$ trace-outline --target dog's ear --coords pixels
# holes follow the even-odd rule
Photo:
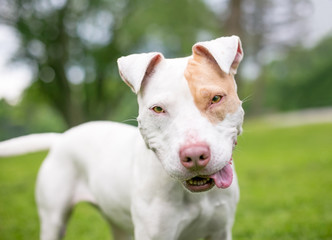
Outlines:
[[[140,90],[142,85],[143,80],[148,76],[153,73],[154,67],[164,58],[162,54],[157,52],[151,52],[153,53],[148,53],[134,54],[119,58],[117,61],[120,75],[124,82],[131,88],[133,92],[137,94]]]
[[[230,37],[223,37],[213,40],[204,42],[200,42],[196,43],[193,47],[193,54],[204,55],[208,57],[212,57],[217,63],[223,72],[228,73],[236,74],[237,68],[243,57],[243,51],[240,39],[238,36],[232,36]]]

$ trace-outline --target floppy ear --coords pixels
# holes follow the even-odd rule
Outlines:
[[[160,60],[164,58],[162,54],[157,52],[150,53],[134,54],[119,58],[117,61],[120,75],[123,80],[132,90],[136,94],[140,91],[142,83],[145,77],[152,73],[155,66]]]
[[[219,66],[221,70],[228,74],[231,73],[236,75],[237,68],[243,57],[243,51],[240,39],[238,36],[233,36],[229,37],[222,37],[214,40],[203,42],[196,43],[193,47],[193,54],[212,56]]]

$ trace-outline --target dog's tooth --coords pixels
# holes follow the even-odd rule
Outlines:
[[[200,186],[201,186],[208,183],[210,179],[208,178],[201,178],[197,179],[191,179],[187,180],[187,183],[191,185]]]

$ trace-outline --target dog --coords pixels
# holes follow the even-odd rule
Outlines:
[[[0,143],[0,157],[48,149],[49,153],[43,162],[37,177],[36,198],[41,224],[40,239],[45,240],[57,240],[62,238],[68,218],[73,207],[77,202],[86,201],[98,206],[110,225],[115,239],[158,240],[191,240],[195,239],[230,240],[239,194],[239,189],[231,154],[237,143],[237,136],[241,134],[244,115],[242,104],[237,94],[237,88],[234,76],[243,57],[243,51],[239,37],[233,36],[197,43],[192,48],[192,55],[184,58],[167,59],[159,52],[135,54],[119,58],[118,65],[120,75],[123,80],[137,95],[139,109],[138,128],[120,123],[102,121],[86,123],[71,129],[62,134],[51,133],[28,135]]]

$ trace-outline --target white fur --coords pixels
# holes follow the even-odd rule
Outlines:
[[[132,90],[133,92],[138,93],[141,87],[141,83],[146,73],[146,71],[149,66],[152,59],[158,56],[162,57],[163,58],[162,54],[157,52],[150,52],[152,53],[134,54],[124,57],[122,57],[118,59],[119,72],[122,78]]]
[[[33,134],[12,139],[5,141],[0,144],[0,157],[5,157],[14,155],[25,154],[38,151],[48,150],[54,142],[60,135],[61,134],[51,133],[44,133],[42,134]]]
[[[209,41],[201,42],[196,43],[193,47],[194,48],[201,46],[207,49],[214,58],[220,67],[224,72],[228,74],[231,73],[235,74],[237,69],[236,68],[232,68],[232,65],[235,59],[237,54],[239,53],[238,58],[236,61],[241,62],[243,55],[242,45],[240,40],[238,36],[232,36],[230,37],[223,37]]]
[[[226,189],[219,189],[215,187],[208,191],[199,193],[191,193],[183,187],[183,181],[198,175],[210,175],[222,169],[231,157],[233,144],[241,130],[243,111],[241,105],[235,113],[229,114],[221,123],[213,124],[200,114],[195,105],[183,73],[189,58],[171,59],[161,59],[155,66],[150,76],[144,76],[151,60],[160,53],[153,53],[124,57],[119,60],[119,69],[123,78],[138,96],[139,110],[139,129],[124,124],[109,122],[92,122],[74,128],[54,139],[51,149],[39,172],[36,190],[36,195],[41,223],[41,240],[59,240],[70,211],[74,204],[81,201],[88,201],[98,206],[112,226],[115,239],[129,239],[132,234],[136,240],[190,240],[203,238],[213,240],[230,240],[235,211],[239,196],[239,191],[236,174],[230,187]],[[180,148],[188,143],[193,143],[206,142],[211,150],[211,159],[208,165],[198,173],[193,173],[181,165],[179,157]],[[155,106],[162,106],[166,113],[157,114],[151,110]],[[0,157],[6,145],[0,143]]]

